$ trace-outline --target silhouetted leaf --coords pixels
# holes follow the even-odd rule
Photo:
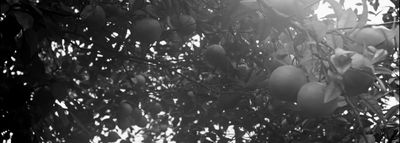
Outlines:
[[[342,91],[340,85],[335,81],[330,81],[328,84],[328,85],[325,90],[324,99],[324,103],[327,103],[333,100],[336,100],[342,93]]]
[[[365,106],[371,111],[377,115],[378,115],[378,116],[380,120],[385,122],[386,121],[384,117],[383,110],[382,112],[382,107],[379,105],[377,100],[371,95],[367,94],[364,94],[360,96],[361,98],[361,103]]]
[[[389,110],[388,109],[385,115],[385,119],[389,120],[390,119],[397,114],[398,114],[399,110],[399,105],[394,105],[396,106],[392,106]]]
[[[23,28],[23,30],[25,30],[29,29],[33,27],[34,21],[33,17],[27,13],[18,11],[16,11],[15,10],[14,15],[16,18],[18,22]]]

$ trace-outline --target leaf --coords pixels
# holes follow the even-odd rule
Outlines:
[[[38,49],[37,45],[38,47],[38,43],[40,39],[41,38],[42,38],[40,34],[33,29],[28,29],[24,32],[23,37],[24,35],[24,39],[25,41],[23,42],[26,42],[26,47],[23,48],[29,48],[29,59],[36,54],[38,53],[36,53]]]
[[[330,34],[325,38],[327,38],[327,42],[330,46],[335,48],[339,48],[343,47],[343,43],[344,45],[342,37],[338,36],[339,35]]]
[[[375,71],[375,75],[376,74],[391,75],[392,73],[393,72],[389,69],[385,67],[380,66],[378,67],[374,67]]]
[[[251,9],[258,9],[259,8],[259,4],[258,4],[257,0],[241,0],[240,3],[245,6],[250,8]]]
[[[376,78],[379,84],[379,88],[383,91],[387,91],[387,89],[384,83],[380,78]]]
[[[395,34],[396,32],[395,37],[395,45],[399,45],[400,44],[399,41],[399,26],[395,26],[397,27],[392,30],[392,32],[393,30]]]
[[[82,19],[85,19],[94,13],[95,9],[96,8],[92,5],[87,5],[87,7],[86,5],[82,11],[81,11],[80,15]]]
[[[337,101],[337,107],[343,107],[347,105],[347,103],[344,97],[343,96],[339,96],[338,100]]]
[[[245,87],[248,88],[253,88],[260,84],[262,82],[267,78],[267,74],[265,72],[261,71],[253,71]]]
[[[362,27],[367,23],[368,19],[368,6],[366,2],[366,0],[362,0],[363,10],[363,11],[357,25],[358,26],[354,28],[358,28]]]
[[[373,67],[372,62],[363,55],[357,53],[355,54],[351,57],[352,62],[351,60],[351,67],[356,69],[360,69],[364,67],[367,67],[373,70]]]
[[[348,70],[351,66],[351,61],[352,63],[351,57],[350,59],[349,54],[354,53],[351,51],[346,51],[340,48],[336,48],[338,49],[335,49],[335,54],[331,56],[330,60],[338,72],[342,74]]]
[[[397,34],[400,32],[398,31],[388,29],[385,27],[379,27],[374,30],[376,30],[381,33],[381,34],[385,36],[385,40],[390,41],[394,40],[393,39],[396,35]]]
[[[305,26],[309,31],[311,35],[316,41],[320,41],[323,40],[324,35],[325,36],[328,29],[328,26],[323,23],[323,22],[315,20],[311,21],[306,21]]]
[[[355,13],[350,9],[349,9],[345,11],[342,16],[340,16],[339,20],[338,18],[337,28],[344,28],[355,27],[357,24],[357,17]]]
[[[295,47],[296,47],[301,44],[308,40],[307,33],[305,32],[300,32],[297,34],[296,35],[293,41],[294,48]]]
[[[388,53],[386,50],[382,49],[377,49],[377,50],[374,54],[374,56],[371,61],[372,64],[376,63],[385,59]]]
[[[332,80],[332,82],[331,80],[325,90],[324,99],[324,103],[327,103],[336,99],[341,95],[342,91],[340,87],[340,85],[338,85],[338,83],[334,80]]]
[[[379,0],[376,0],[374,4],[372,5],[375,11],[377,11],[378,8],[380,4],[379,5]],[[393,3],[394,3],[394,2],[393,1]]]
[[[351,66],[351,59],[349,57],[342,55],[332,55],[331,57],[331,61],[338,72],[342,74],[346,72]]]
[[[346,54],[352,54],[356,52],[351,51],[347,51],[340,48],[336,48],[338,49],[335,49],[335,54],[343,55]]]
[[[24,31],[32,27],[33,26],[34,20],[32,16],[24,12],[16,11],[15,13],[14,11],[14,15],[20,25],[22,26]]]
[[[377,100],[371,95],[367,94],[362,94],[361,97],[361,103],[365,106],[371,111],[376,114],[377,114],[380,120],[385,121],[384,114],[383,114],[381,106],[379,105]]]
[[[365,135],[367,140],[366,142],[364,138],[365,137],[360,136],[360,139],[358,143],[374,143],[375,141],[375,136],[372,134],[367,134],[369,135]]]
[[[324,0],[327,2],[332,6],[335,13],[337,17],[338,18],[339,18],[343,15],[344,11],[343,7],[336,1],[334,0]]]
[[[329,14],[325,16],[324,15],[323,19],[328,19],[335,18],[337,16],[334,14]]]
[[[394,116],[399,112],[399,105],[399,104],[392,107],[386,112],[385,119],[389,120],[390,119]]]

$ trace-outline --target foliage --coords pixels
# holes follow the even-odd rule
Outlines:
[[[367,24],[368,4],[378,7],[380,0],[363,0],[363,10],[360,14],[350,9],[344,10],[341,2],[326,0],[336,13],[318,20],[314,12],[320,0],[286,0],[284,4],[274,0],[124,0],[117,1],[107,0],[8,0],[1,1],[0,38],[0,69],[0,129],[1,139],[12,139],[12,143],[25,142],[87,142],[95,140],[102,142],[134,142],[141,138],[143,142],[165,141],[188,142],[337,142],[399,142],[399,104],[388,108],[387,101],[399,98],[398,27],[399,5],[397,0],[391,0],[395,5],[384,15],[386,30],[371,30],[384,32],[384,42],[374,45],[359,42],[352,37],[357,30],[372,26]],[[308,82],[319,82],[326,85],[323,95],[324,103],[338,102],[335,113],[324,116],[308,116],[294,101],[286,101],[272,96],[268,82],[271,74],[276,68],[285,65],[293,65],[306,73]],[[211,45],[221,46],[225,52],[220,55],[206,49]],[[353,81],[362,82],[361,90]]]

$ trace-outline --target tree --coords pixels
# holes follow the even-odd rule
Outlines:
[[[314,11],[320,0],[156,0],[127,0],[115,1],[107,0],[59,1],[41,0],[36,1],[20,0],[1,1],[0,36],[1,40],[0,109],[0,131],[2,139],[11,139],[13,143],[24,142],[87,142],[95,140],[101,142],[133,142],[140,138],[145,142],[163,141],[190,142],[335,142],[399,142],[399,104],[389,107],[388,100],[399,100],[399,71],[398,54],[399,42],[398,1],[392,1],[395,5],[384,16],[384,24],[368,25],[368,4],[378,7],[379,1],[362,1],[363,10],[360,14],[350,9],[345,10],[340,2],[325,0],[334,9],[335,13],[321,19],[316,18]],[[295,98],[286,98],[285,89]],[[293,73],[301,80],[294,82]],[[120,132],[128,132],[122,136]],[[381,25],[388,27],[375,27]]]

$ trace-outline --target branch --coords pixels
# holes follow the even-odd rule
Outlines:
[[[391,21],[393,22],[388,22],[377,24],[368,24],[361,27],[361,28],[373,26],[380,26],[384,25],[393,24],[400,23],[400,21]],[[327,33],[335,33],[336,31],[343,30],[352,29],[356,27],[344,27],[342,28],[338,28],[327,31]]]

